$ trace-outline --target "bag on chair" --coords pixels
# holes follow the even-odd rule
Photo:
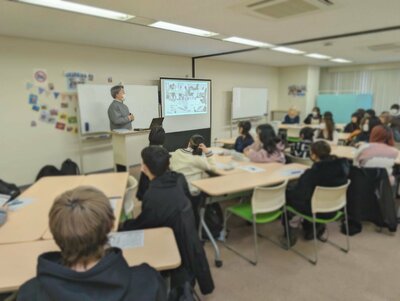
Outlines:
[[[8,195],[13,199],[18,196],[21,192],[19,188],[14,184],[12,183],[8,183],[2,180],[0,180],[0,194],[3,194]]]
[[[52,165],[47,165],[43,167],[42,167],[37,175],[35,182],[36,181],[37,181],[43,177],[52,176],[59,176],[63,175],[61,171],[59,169]]]
[[[220,204],[216,203],[212,203],[212,204],[207,205],[205,210],[204,219],[211,233],[214,238],[219,238],[220,234],[223,229],[224,219],[223,212],[221,207]],[[208,238],[208,237],[204,229],[202,231],[202,237],[204,238]]]

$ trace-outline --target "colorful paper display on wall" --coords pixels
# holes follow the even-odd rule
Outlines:
[[[288,86],[288,95],[291,96],[297,97],[301,97],[305,96],[306,92],[306,86],[304,85],[292,85]]]

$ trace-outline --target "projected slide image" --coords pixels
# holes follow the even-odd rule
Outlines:
[[[185,115],[196,114],[207,114],[208,84],[204,82],[176,81],[166,81],[164,86],[165,92],[165,100],[164,102],[165,116]]]

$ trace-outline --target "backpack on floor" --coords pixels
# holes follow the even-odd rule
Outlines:
[[[63,175],[61,171],[59,169],[52,165],[47,165],[43,167],[42,167],[37,175],[36,180],[34,181],[38,181],[40,178],[50,176],[59,176]]]
[[[78,164],[71,160],[71,159],[67,159],[62,163],[61,170],[62,174],[67,175],[78,175],[80,174],[80,170]]]
[[[219,238],[220,234],[223,229],[224,220],[223,213],[222,209],[219,203],[213,203],[208,205],[207,205],[205,210],[204,219],[211,233],[214,238]],[[202,229],[202,237],[204,238],[208,238],[208,237],[204,229]]]
[[[18,196],[21,192],[20,190],[15,184],[6,182],[0,179],[0,194],[3,194],[8,195],[13,199]]]

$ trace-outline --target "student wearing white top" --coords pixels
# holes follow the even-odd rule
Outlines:
[[[204,143],[205,142],[204,138],[200,135],[195,134],[191,137],[188,144],[187,148],[183,149],[179,149],[171,154],[170,165],[171,170],[182,173],[186,178],[189,184],[189,187],[192,194],[196,194],[198,190],[190,185],[190,181],[189,177],[194,174],[201,172],[210,171],[214,170],[216,165],[214,160],[212,151],[207,148]]]

